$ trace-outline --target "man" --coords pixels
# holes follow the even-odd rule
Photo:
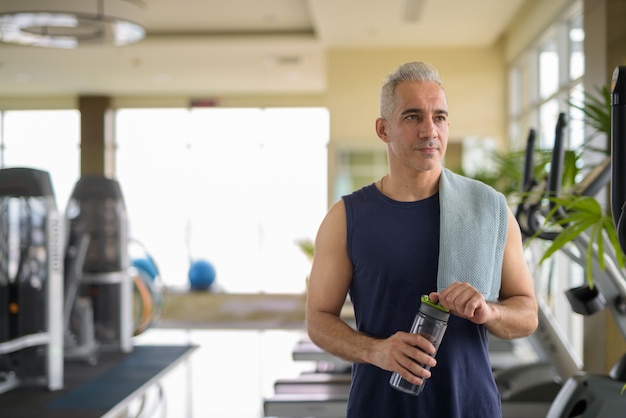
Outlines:
[[[307,294],[307,329],[312,341],[327,352],[354,363],[347,416],[355,418],[378,417],[501,418],[500,398],[492,375],[488,353],[487,331],[506,340],[530,335],[537,328],[537,307],[531,275],[525,261],[519,227],[503,196],[484,184],[454,174],[441,166],[446,149],[449,129],[447,98],[436,70],[427,63],[406,63],[389,75],[381,90],[380,116],[376,121],[376,132],[387,148],[389,173],[378,181],[343,198],[332,206],[319,228],[315,244],[315,254]],[[435,358],[433,345],[422,336],[408,333],[423,293],[452,312],[445,336]],[[412,384],[425,384],[424,391],[417,397],[395,390],[388,383],[392,372],[397,372]],[[355,310],[356,331],[339,317],[348,291]],[[430,371],[420,365],[433,367]]]

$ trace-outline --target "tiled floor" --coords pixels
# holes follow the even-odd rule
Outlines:
[[[304,371],[315,369],[314,363],[292,361],[292,351],[298,341],[305,337],[304,330],[241,330],[169,329],[152,328],[136,338],[135,344],[194,344],[198,346],[188,360],[175,367],[161,381],[163,393],[161,398],[156,387],[147,392],[147,400],[142,417],[151,418],[263,418],[263,398],[273,395],[273,384],[276,379],[297,376]],[[139,402],[133,402],[132,409],[139,410]]]

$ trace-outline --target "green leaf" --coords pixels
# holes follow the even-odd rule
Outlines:
[[[587,250],[586,269],[586,277],[589,287],[592,288],[594,287],[593,278],[593,246],[594,240],[598,246],[598,254],[604,254],[604,249],[602,233],[602,224],[597,222],[592,225],[591,230],[590,239]],[[605,260],[604,256],[598,256],[598,264],[602,272],[605,268]]]
[[[615,227],[614,222],[611,216],[604,216],[604,228],[615,251],[616,257],[618,264],[618,268],[625,268],[625,257],[620,245]]]
[[[540,261],[540,263],[544,261],[556,252],[560,250],[568,244],[594,224],[594,221],[590,219],[584,219],[573,222],[560,232],[546,251]],[[567,220],[571,220],[573,218],[567,218]]]
[[[554,206],[546,215],[545,225],[553,230],[559,228],[557,236],[546,250],[540,260],[540,264],[548,259],[557,252],[573,241],[579,236],[589,230],[589,241],[585,253],[585,261],[586,279],[590,287],[593,287],[593,259],[597,256],[599,269],[604,270],[606,266],[605,259],[605,243],[604,239],[605,233],[615,251],[617,262],[620,268],[624,268],[624,255],[621,250],[612,218],[604,213],[602,207],[592,196],[565,195],[560,197],[549,198],[549,201],[554,202]],[[593,253],[595,244],[597,253]]]
[[[595,94],[586,94],[584,103],[576,103],[569,100],[568,105],[583,112],[585,123],[592,127],[595,131],[590,135],[593,137],[600,133],[604,134],[610,137],[611,127],[611,96],[608,84],[603,86],[595,88]]]

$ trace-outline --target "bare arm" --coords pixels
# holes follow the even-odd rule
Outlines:
[[[431,293],[431,298],[440,300],[441,304],[452,311],[456,315],[466,318],[477,324],[484,324],[491,333],[500,338],[509,339],[525,337],[533,333],[536,329],[538,324],[537,305],[532,278],[524,256],[523,247],[519,225],[509,209],[508,220],[508,231],[503,260],[500,296],[498,302],[486,302],[484,298],[477,290],[467,283],[454,283],[439,294]]]
[[[314,343],[325,351],[351,362],[369,363],[386,370],[399,372],[403,377],[416,384],[422,383],[420,377],[427,378],[431,375],[411,359],[433,367],[436,363],[433,358],[416,347],[420,347],[427,352],[434,353],[434,348],[430,342],[418,335],[405,332],[399,332],[386,339],[375,338],[356,331],[340,318],[340,312],[346,298],[352,277],[352,265],[347,252],[345,208],[343,201],[339,201],[329,211],[321,225],[316,238],[314,259],[307,291],[306,321],[309,336]]]

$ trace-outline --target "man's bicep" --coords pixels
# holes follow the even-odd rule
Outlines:
[[[512,213],[509,210],[508,229],[507,240],[504,255],[502,270],[502,278],[500,294],[500,299],[505,299],[512,296],[527,296],[534,297],[534,288],[531,274],[524,254],[521,234],[518,223]]]
[[[308,296],[307,309],[311,309],[339,314],[344,303],[350,284],[352,273],[352,267],[347,251],[345,211],[343,204],[336,204],[329,212],[321,225],[316,238],[314,259],[307,291]]]

